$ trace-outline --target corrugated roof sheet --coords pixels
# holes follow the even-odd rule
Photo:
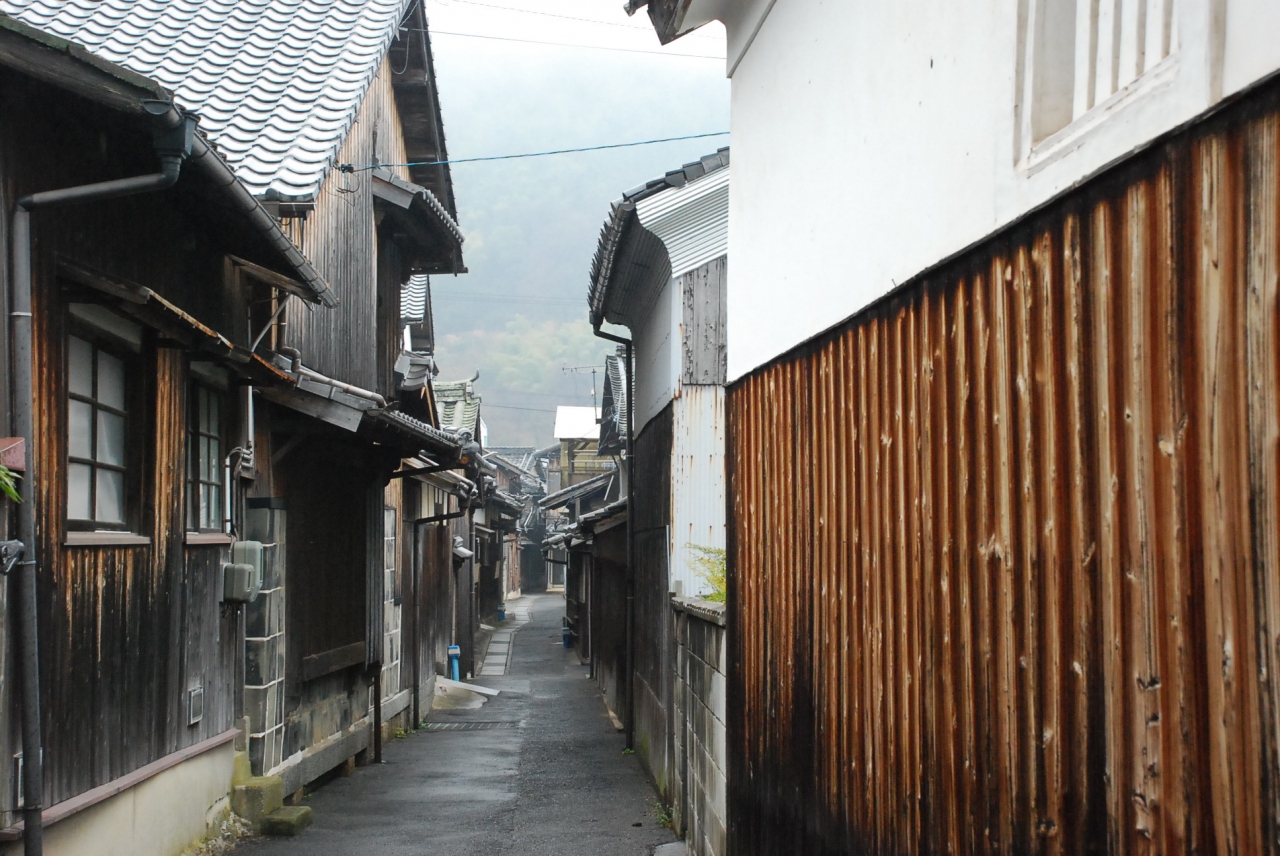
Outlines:
[[[603,226],[591,268],[588,301],[593,325],[608,320],[614,323],[626,323],[645,311],[651,300],[636,292],[662,284],[673,274],[663,271],[667,276],[655,276],[652,271],[663,266],[673,269],[675,260],[659,238],[637,217],[637,209],[651,198],[682,188],[728,168],[731,150],[727,147],[628,191],[611,206],[610,215]],[[717,244],[714,230],[700,237],[696,218],[692,218],[692,230],[680,228],[685,221],[660,207],[655,219],[668,222],[674,233],[682,234],[680,261],[686,264]],[[689,201],[702,201],[714,211],[719,185],[717,180],[711,180],[688,194]],[[618,264],[628,254],[660,257],[656,259],[644,259],[645,264]],[[727,172],[724,179],[726,235],[722,239],[727,247]]]
[[[681,187],[652,195],[636,203],[636,214],[641,225],[660,238],[668,251],[672,277],[678,277],[728,253],[728,226],[730,171],[727,167],[708,174]]]
[[[0,0],[0,10],[26,23],[81,44],[103,58],[154,79],[173,92],[180,106],[199,113],[201,129],[215,144],[250,191],[259,196],[273,190],[283,198],[314,195],[332,164],[411,0]]]

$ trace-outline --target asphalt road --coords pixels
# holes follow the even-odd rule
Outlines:
[[[245,856],[454,856],[601,856],[605,854],[650,854],[655,846],[673,840],[673,834],[658,822],[656,798],[635,757],[623,754],[624,743],[607,714],[598,690],[574,655],[559,644],[563,597],[552,594],[529,597],[531,619],[514,637],[508,674],[474,681],[502,692],[476,709],[433,710],[433,721],[502,724],[473,731],[422,731],[384,746],[384,764],[366,766],[321,788],[306,799],[315,816],[312,826],[294,839],[251,839],[235,849]]]

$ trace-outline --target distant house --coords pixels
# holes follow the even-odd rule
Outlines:
[[[728,291],[728,852],[745,856],[800,853],[1276,853],[1280,794],[1280,684],[1274,677],[1280,618],[1280,480],[1276,479],[1280,365],[1277,129],[1280,118],[1280,4],[1240,0],[884,4],[814,1],[637,0],[665,42],[716,18],[726,25],[734,155]]]
[[[46,775],[43,799],[51,843],[68,812],[79,812],[75,827],[110,824],[122,805],[137,818],[164,818],[175,839],[152,834],[148,821],[117,852],[169,854],[187,845],[226,802],[235,727],[248,718],[237,742],[254,773],[277,776],[291,794],[349,759],[377,756],[382,735],[422,713],[459,625],[449,530],[478,493],[482,463],[459,436],[445,431],[432,409],[399,408],[401,355],[431,353],[420,320],[406,334],[401,299],[419,276],[461,272],[461,242],[447,166],[377,166],[446,159],[424,16],[418,2],[287,4],[0,2],[0,10],[55,37],[3,17],[6,114],[32,118],[4,125],[4,168],[18,194],[156,170],[156,153],[149,139],[148,114],[161,122],[197,110],[200,128],[174,189],[128,201],[69,207],[55,219],[35,212],[37,400],[36,462],[29,483],[39,485],[41,637]],[[262,545],[262,592],[239,608],[221,586],[227,560],[247,542]],[[187,771],[177,787],[129,789],[175,764]],[[47,159],[76,166],[61,173]]]
[[[560,446],[558,457],[552,460],[547,487],[553,492],[575,485],[600,474],[614,469],[614,462],[597,456],[600,412],[600,408],[562,405],[557,407],[553,436]]]

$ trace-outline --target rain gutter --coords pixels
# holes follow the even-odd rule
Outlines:
[[[33,211],[160,191],[177,183],[183,161],[192,153],[195,139],[195,118],[182,115],[170,104],[164,105],[177,118],[163,124],[153,140],[162,168],[156,173],[35,193],[18,198],[13,216],[13,303],[10,318],[13,353],[12,383],[14,402],[12,419],[14,435],[25,438],[25,473],[20,485],[22,499],[18,506],[18,539],[24,546],[18,565],[18,661],[22,693],[21,716],[23,775],[24,856],[41,856],[43,849],[42,796],[44,791],[39,667],[36,535],[36,507],[38,475],[35,468],[33,415],[36,405],[33,394],[32,243],[31,218]],[[150,107],[159,101],[143,105],[153,117],[160,112]]]

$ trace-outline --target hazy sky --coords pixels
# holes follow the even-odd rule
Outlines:
[[[586,301],[590,263],[611,202],[626,190],[730,143],[728,136],[624,149],[452,166],[468,275],[432,278],[441,379],[459,379],[481,370],[480,389],[491,445],[550,443],[555,404],[590,404],[592,380],[590,371],[564,372],[565,367],[601,365],[611,346],[591,336]],[[724,74],[723,30],[716,24],[663,49],[642,13],[628,19],[619,0],[426,0],[449,154],[454,159],[599,145],[728,130],[729,90]],[[609,48],[559,47],[506,38]],[[471,38],[451,33],[477,34],[491,38]]]

